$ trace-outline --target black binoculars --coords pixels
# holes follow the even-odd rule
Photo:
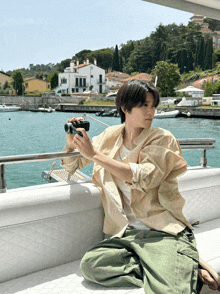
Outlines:
[[[83,128],[87,131],[89,131],[90,125],[91,124],[87,121],[83,120],[79,121],[70,123],[66,123],[64,126],[65,132],[68,134],[74,134],[72,135],[78,134],[83,137],[83,136],[82,132],[75,130],[78,128]]]

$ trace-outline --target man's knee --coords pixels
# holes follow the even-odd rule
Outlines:
[[[95,255],[94,257],[91,251],[89,252],[87,252],[83,257],[80,264],[80,268],[84,278],[87,280],[98,283],[98,278],[97,274],[101,274],[99,273],[96,274],[97,269],[96,268],[96,260]]]

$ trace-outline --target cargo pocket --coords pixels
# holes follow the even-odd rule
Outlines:
[[[178,248],[177,253],[177,274],[176,285],[179,292],[177,293],[184,294],[197,294],[198,269],[198,263],[199,257],[198,252],[190,243],[186,248],[186,244],[184,244],[182,248]]]

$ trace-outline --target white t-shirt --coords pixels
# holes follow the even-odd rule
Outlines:
[[[140,221],[136,219],[130,207],[130,199],[131,201],[130,194],[130,190],[129,185],[125,184],[125,181],[122,180],[118,178],[114,177],[116,182],[117,187],[119,188],[122,193],[123,197],[123,208],[128,219],[129,223],[129,225],[133,226],[135,229],[142,230],[148,230],[150,229],[146,226]],[[128,156],[131,151],[132,150],[127,149],[124,145],[122,145],[116,155],[114,159],[122,162],[122,159],[127,156]]]

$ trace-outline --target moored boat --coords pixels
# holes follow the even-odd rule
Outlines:
[[[179,112],[178,110],[175,110],[166,112],[165,111],[157,112],[155,113],[154,118],[160,118],[158,119],[168,118],[172,118],[176,117],[179,113]]]
[[[104,111],[106,110],[99,111],[101,112],[96,113],[96,116],[107,117],[117,117],[118,115],[117,109],[112,109],[114,110],[111,110],[107,112]]]
[[[56,110],[50,107],[48,108],[41,107],[39,108],[34,108],[30,109],[30,111],[35,112],[43,112],[50,113],[55,111]]]
[[[5,104],[1,104],[3,105],[0,105],[0,112],[12,112],[21,110],[21,107],[17,106],[6,106]]]

